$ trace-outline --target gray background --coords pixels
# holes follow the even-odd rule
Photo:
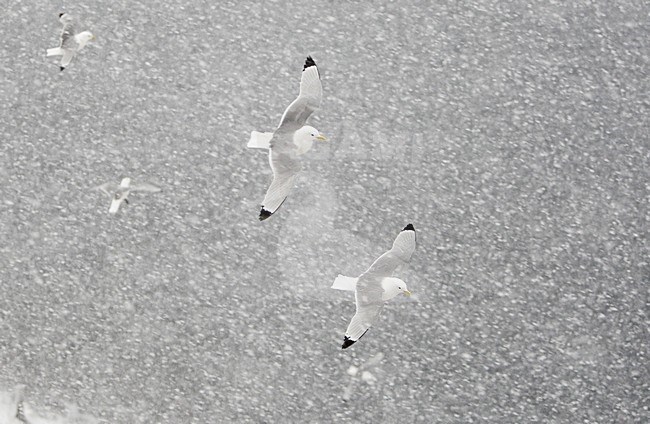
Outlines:
[[[648,117],[649,7],[644,1],[482,2],[194,1],[137,2],[119,0],[75,3],[23,2],[4,4],[0,37],[4,59],[0,69],[0,176],[2,180],[0,211],[0,390],[24,383],[27,403],[59,415],[69,405],[109,423],[285,422],[436,423],[500,422],[641,423],[649,420],[648,323]],[[271,131],[296,95],[304,57],[312,54],[322,74],[324,99],[309,122],[331,138],[304,157],[304,169],[290,197],[275,216],[260,224],[256,214],[271,177],[265,152],[245,149],[250,130]],[[409,221],[417,227],[419,244],[409,266],[399,273],[417,296],[393,300],[365,338],[344,352],[339,347],[354,309],[352,294],[329,289],[336,274],[359,275]],[[62,9],[74,15],[98,37],[63,73],[44,50],[57,46]],[[90,188],[125,176],[162,186],[162,194],[134,194],[116,216],[108,215],[109,199]],[[385,356],[372,371],[378,381],[372,385],[357,381],[349,401],[341,399],[352,378],[345,371],[379,353]]]

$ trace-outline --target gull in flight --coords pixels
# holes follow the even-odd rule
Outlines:
[[[340,290],[349,290],[355,292],[356,306],[356,313],[352,319],[346,331],[342,347],[344,349],[348,348],[363,336],[378,317],[385,302],[402,293],[407,296],[412,295],[403,280],[391,276],[399,265],[408,263],[415,249],[416,241],[415,229],[412,224],[408,224],[399,234],[396,238],[391,249],[375,260],[368,270],[356,278],[339,275],[333,283],[332,288]]]
[[[47,49],[47,56],[62,56],[60,68],[62,72],[69,64],[77,52],[84,48],[87,43],[92,40],[95,40],[95,36],[89,31],[85,31],[78,33],[76,31],[74,20],[68,13],[59,13],[59,19],[63,26],[62,32],[60,38],[60,46],[52,49]]]
[[[273,175],[273,180],[265,195],[259,217],[261,221],[266,219],[276,212],[288,196],[297,175],[302,168],[298,157],[311,149],[314,140],[323,141],[328,139],[315,128],[304,124],[310,115],[319,107],[322,96],[322,88],[319,71],[313,59],[309,56],[306,60],[302,72],[299,96],[291,103],[282,116],[278,128],[273,132],[262,132],[252,131],[250,140],[247,147],[269,149],[269,160]]]
[[[109,213],[116,214],[122,202],[127,204],[129,203],[127,198],[131,192],[139,191],[148,192],[161,192],[160,188],[150,184],[144,183],[131,185],[131,179],[127,177],[123,178],[119,186],[112,183],[106,183],[96,187],[94,189],[102,191],[109,196],[112,200]]]

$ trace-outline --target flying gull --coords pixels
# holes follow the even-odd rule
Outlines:
[[[127,198],[130,192],[140,191],[147,192],[161,192],[160,188],[150,184],[144,183],[131,185],[131,179],[127,177],[123,178],[119,186],[112,183],[106,183],[93,188],[101,191],[109,196],[112,200],[109,213],[116,214],[122,202],[127,204],[129,203]]]
[[[340,290],[349,290],[355,292],[356,308],[356,313],[352,319],[346,331],[342,347],[344,349],[348,348],[362,337],[378,317],[385,302],[402,293],[409,297],[411,294],[403,280],[391,276],[398,266],[407,263],[415,250],[416,238],[415,230],[412,224],[408,224],[399,234],[396,238],[391,249],[375,260],[368,270],[356,278],[339,275],[333,283],[332,288]]]
[[[78,33],[76,31],[74,19],[67,13],[59,13],[59,19],[63,26],[62,32],[60,38],[60,46],[52,49],[47,49],[47,56],[62,56],[60,67],[62,72],[68,65],[77,52],[84,48],[88,42],[95,39],[95,37],[90,31],[85,31]]]
[[[328,139],[312,126],[305,125],[306,119],[319,107],[322,96],[322,88],[319,71],[313,59],[309,56],[306,60],[302,72],[299,95],[289,106],[285,111],[276,130],[264,133],[252,131],[250,140],[247,147],[269,149],[269,160],[273,173],[273,180],[265,195],[259,217],[260,220],[265,220],[277,211],[288,195],[293,185],[295,178],[301,169],[301,165],[298,157],[311,149],[314,140],[324,141]]]

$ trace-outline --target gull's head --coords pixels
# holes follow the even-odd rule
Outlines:
[[[95,40],[95,36],[90,32],[88,31],[84,31],[74,36],[76,41],[77,41],[79,45],[78,44],[77,50],[81,50],[89,41]]]
[[[410,296],[411,294],[407,287],[406,283],[402,280],[398,278],[391,277],[387,277],[382,280],[381,284],[384,291],[382,296],[382,300],[386,301],[391,299],[398,295],[403,294],[406,296]]]
[[[294,143],[297,147],[297,154],[300,155],[310,150],[314,141],[324,141],[328,139],[315,128],[310,126],[304,126],[296,131],[293,138],[294,139]]]
[[[412,293],[409,291],[405,283],[402,281],[403,282],[399,285],[398,286],[398,290],[406,296],[411,296]]]
[[[89,41],[93,41],[97,38],[89,31],[83,31],[77,35],[79,42],[81,45],[88,43]]]
[[[324,135],[319,132],[316,128],[309,126],[305,126],[300,130],[304,130],[307,137],[308,136],[313,142],[314,140],[319,141],[326,141],[327,139]]]

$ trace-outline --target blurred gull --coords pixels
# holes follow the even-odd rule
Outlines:
[[[259,219],[264,220],[270,217],[282,204],[288,195],[295,179],[301,167],[298,157],[311,149],[314,140],[324,141],[328,139],[313,127],[304,124],[313,111],[319,107],[322,96],[322,89],[320,75],[313,59],[309,56],[306,60],[302,72],[299,95],[289,106],[285,111],[278,127],[274,132],[261,133],[253,130],[247,147],[269,149],[269,160],[273,173],[273,180],[263,200]]]
[[[349,290],[355,292],[356,308],[356,313],[352,319],[346,331],[342,347],[344,349],[348,348],[363,336],[378,317],[385,302],[403,292],[407,297],[411,295],[404,281],[391,276],[397,267],[409,261],[415,249],[416,239],[415,229],[412,224],[408,224],[396,238],[391,249],[379,257],[370,267],[367,271],[357,278],[340,275],[334,281],[332,288],[340,290]]]
[[[131,179],[127,177],[123,178],[119,186],[112,183],[106,183],[93,188],[102,191],[110,197],[112,201],[109,211],[109,213],[115,214],[118,210],[122,202],[128,204],[128,195],[132,192],[138,191],[149,192],[161,192],[160,188],[150,184],[146,183],[131,185]]]
[[[48,414],[44,416],[34,410],[24,400],[24,385],[19,385],[11,392],[0,391],[0,424],[97,424],[98,420],[91,416],[79,412],[77,407],[73,405],[68,405],[68,410],[65,416]]]
[[[24,405],[23,401],[24,393],[24,385],[19,385],[11,392],[0,392],[0,424],[18,424],[27,422],[24,411]]]
[[[88,42],[95,39],[95,37],[90,31],[85,31],[78,33],[76,31],[74,20],[68,13],[59,13],[59,19],[63,26],[62,32],[60,38],[60,46],[52,49],[47,49],[47,56],[62,56],[60,67],[62,72],[68,65],[77,52],[84,48]]]
[[[344,391],[342,397],[345,402],[351,399],[355,384],[359,379],[369,385],[374,385],[377,379],[370,369],[377,366],[381,362],[384,357],[384,353],[380,352],[370,358],[359,367],[352,365],[348,368],[347,373],[351,378],[350,382]]]

